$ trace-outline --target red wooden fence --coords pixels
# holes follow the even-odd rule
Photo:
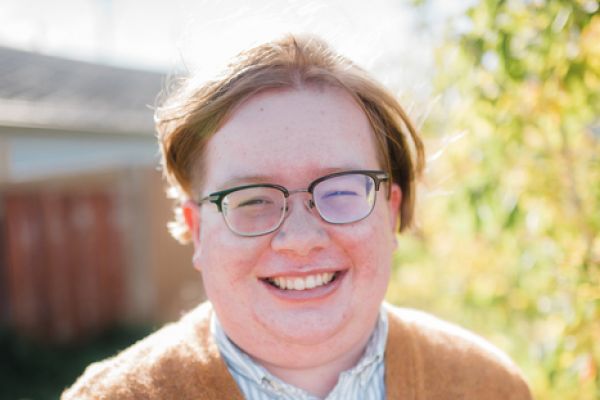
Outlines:
[[[118,224],[116,202],[110,194],[101,192],[83,193],[68,190],[7,193],[0,197],[4,212],[2,237],[0,255],[4,254],[3,270],[4,296],[6,315],[9,324],[22,333],[55,342],[71,341],[102,329],[120,319],[124,292],[124,267],[121,235]]]

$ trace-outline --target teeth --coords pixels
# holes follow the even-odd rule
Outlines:
[[[327,272],[319,274],[309,275],[305,277],[280,277],[270,278],[269,282],[281,289],[302,291],[301,290],[311,289],[328,284],[333,278],[335,274],[333,273]]]
[[[323,284],[323,280],[321,274],[317,274],[319,275],[316,275],[316,280],[315,278],[316,283],[315,281],[316,286],[321,286]]]
[[[297,290],[304,290],[305,286],[304,280],[301,278],[298,278],[294,279],[294,289]]]

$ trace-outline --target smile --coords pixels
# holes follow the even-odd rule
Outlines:
[[[299,291],[308,290],[327,285],[337,277],[338,272],[323,272],[325,273],[314,274],[301,277],[295,276],[291,277],[281,276],[269,278],[266,279],[267,282],[276,287],[283,290],[292,290]]]

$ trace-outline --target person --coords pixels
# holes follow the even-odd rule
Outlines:
[[[89,366],[82,377],[63,393],[62,399],[503,399],[531,399],[529,389],[517,367],[504,354],[473,333],[416,310],[398,308],[384,302],[398,232],[411,226],[417,181],[424,165],[424,145],[398,101],[363,70],[331,49],[325,42],[315,36],[289,35],[242,52],[218,78],[198,85],[192,78],[155,111],[164,173],[179,202],[171,231],[180,241],[194,243],[193,264],[202,276],[208,301],[112,358]]]

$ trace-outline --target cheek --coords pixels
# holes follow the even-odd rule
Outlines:
[[[350,257],[353,261],[358,273],[363,276],[367,275],[373,278],[388,276],[392,258],[393,246],[393,236],[387,224],[377,223],[367,223],[366,220],[352,226],[339,229],[337,233],[338,242]],[[374,218],[374,221],[381,221]]]
[[[341,246],[353,261],[360,279],[359,283],[363,284],[370,280],[370,284],[387,286],[391,270],[392,255],[395,249],[395,235],[390,225],[386,207],[377,207],[368,218],[350,226],[336,228],[336,235]]]
[[[218,290],[235,290],[237,285],[249,279],[254,279],[253,268],[265,248],[268,244],[267,237],[246,238],[235,235],[226,227],[224,221],[207,220],[200,232],[200,241],[196,251],[196,266],[202,273],[207,292]]]

